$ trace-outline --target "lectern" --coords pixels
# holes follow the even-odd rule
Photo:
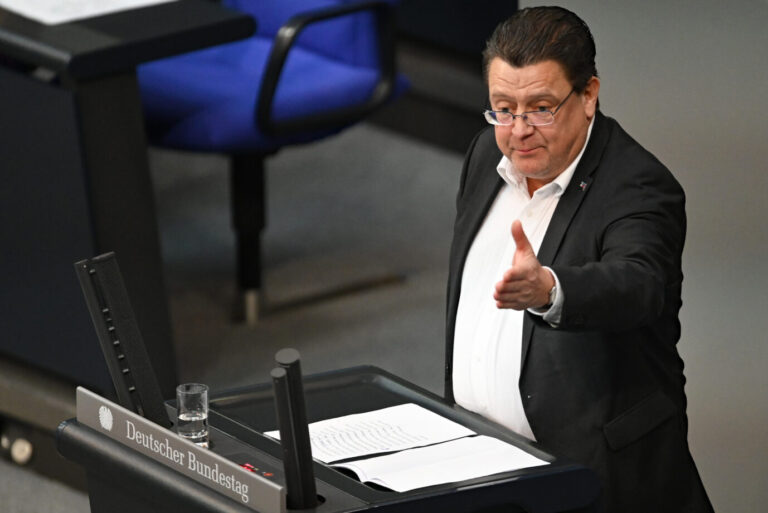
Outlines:
[[[495,437],[522,448],[547,461],[548,465],[400,493],[370,486],[315,460],[314,465],[317,492],[322,502],[310,511],[333,513],[373,510],[383,512],[488,512],[492,511],[541,513],[568,511],[588,506],[596,499],[599,489],[596,474],[580,465],[565,461],[525,441],[515,434],[444,401],[431,393],[375,367],[359,367],[312,375],[305,378],[307,413],[310,422],[412,402],[464,425],[479,433]],[[58,449],[66,457],[84,466],[87,470],[92,513],[132,511],[163,512],[255,511],[205,486],[74,420],[69,420],[60,426],[57,436]],[[212,398],[210,416],[212,452],[255,472],[281,487],[285,484],[280,444],[262,433],[274,429],[276,425],[271,384],[264,384],[221,393]],[[294,510],[277,509],[261,513],[289,512]]]
[[[212,394],[209,417],[211,450],[200,449],[162,425],[175,418],[175,402],[164,403],[167,420],[152,403],[158,385],[136,378],[148,369],[135,373],[132,369],[142,367],[141,352],[128,346],[142,343],[133,320],[113,254],[75,264],[106,358],[115,360],[110,368],[117,388],[125,388],[125,394],[118,393],[120,406],[83,389],[78,389],[78,418],[63,422],[57,430],[57,446],[62,455],[86,467],[92,513],[149,512],[235,512],[288,513],[295,510],[322,513],[373,511],[380,512],[507,512],[549,513],[570,511],[590,506],[596,499],[600,489],[596,475],[584,466],[561,459],[512,432],[381,369],[372,366],[350,368],[307,376],[303,381],[303,395],[308,423],[412,402],[481,434],[494,437],[530,453],[548,464],[401,492],[365,484],[317,460],[309,462],[318,499],[314,506],[300,510],[290,509],[286,503],[286,476],[281,443],[263,434],[277,428],[276,410],[272,383],[262,384]],[[124,379],[125,375],[135,374],[131,380]]]

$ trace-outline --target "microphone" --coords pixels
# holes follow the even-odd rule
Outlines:
[[[287,508],[292,509],[314,508],[318,503],[314,476],[311,449],[304,397],[299,354],[295,349],[286,348],[277,352],[275,356],[276,363],[280,366],[271,370],[280,438],[283,454],[283,460],[287,492]]]

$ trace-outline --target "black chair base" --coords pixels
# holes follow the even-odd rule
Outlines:
[[[263,303],[260,289],[251,289],[241,291],[241,295],[242,315],[241,319],[248,325],[255,325],[263,313],[262,310]]]
[[[402,282],[406,277],[387,271],[373,272],[366,276],[355,277],[338,284],[331,285],[322,290],[316,290],[295,297],[283,298],[276,301],[269,301],[265,290],[263,277],[261,236],[266,224],[266,177],[264,160],[268,155],[256,154],[237,154],[231,156],[230,162],[232,222],[236,235],[237,285],[239,293],[235,309],[235,319],[253,326],[264,315],[312,304],[373,288]]]

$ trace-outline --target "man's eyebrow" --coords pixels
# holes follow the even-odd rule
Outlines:
[[[534,93],[528,96],[519,99],[512,97],[505,93],[501,92],[493,92],[489,95],[491,100],[506,100],[518,103],[528,103],[528,104],[543,100],[549,100],[554,102],[558,102],[558,97],[554,93],[548,92],[542,92]]]
[[[548,92],[541,92],[543,93],[538,93],[530,96],[529,99],[530,102],[535,102],[541,100],[550,100],[557,101],[558,97],[554,93]]]

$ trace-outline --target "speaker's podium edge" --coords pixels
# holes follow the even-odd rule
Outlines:
[[[318,490],[327,500],[310,511],[324,512],[376,510],[380,512],[437,511],[491,511],[500,507],[504,511],[551,512],[571,510],[588,505],[598,496],[599,486],[594,473],[580,465],[560,461],[550,455],[551,465],[401,493],[378,491],[363,493],[368,487],[316,461]],[[253,509],[153,460],[133,449],[116,441],[72,418],[62,423],[57,432],[57,445],[62,455],[84,466],[87,472],[92,513],[132,511],[247,512]],[[404,380],[390,381],[391,375],[374,367],[345,369],[307,378],[309,396],[320,382],[345,383],[344,376],[362,376],[367,381],[379,372],[388,386],[401,386]],[[215,412],[216,402],[214,398],[211,423],[226,426],[239,426],[236,437],[212,426],[217,435],[242,442],[242,423]],[[273,450],[267,452],[253,448],[263,459],[269,471],[281,462],[275,457],[277,444],[272,440]],[[244,392],[220,394],[230,405],[234,397],[248,395]],[[267,439],[259,433],[250,435],[259,437],[261,445]],[[427,403],[436,399],[425,396]],[[462,418],[463,412],[452,418]],[[441,407],[451,408],[443,402]]]

